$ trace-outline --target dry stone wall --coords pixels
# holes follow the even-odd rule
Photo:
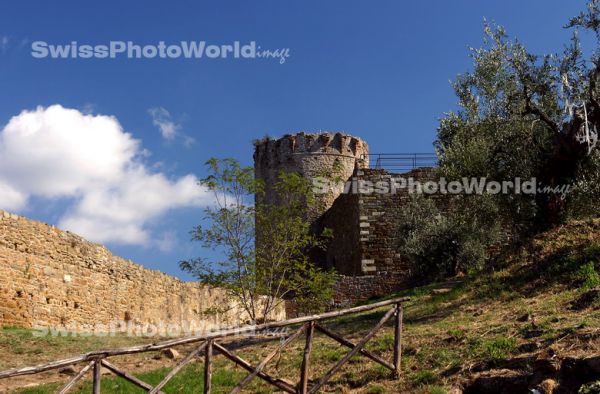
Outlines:
[[[211,288],[190,282],[185,282],[155,270],[150,270],[132,262],[113,255],[106,247],[89,242],[78,236],[51,226],[0,210],[0,325],[28,327],[68,327],[91,324],[113,324],[118,321],[139,324],[169,325],[194,324],[194,328],[211,329],[237,324],[244,321],[244,313],[229,300],[224,290]],[[283,318],[281,312],[274,318]]]
[[[399,189],[392,193],[382,194],[373,193],[369,194],[360,194],[358,200],[359,222],[358,224],[362,256],[360,262],[361,271],[363,275],[383,275],[400,273],[406,278],[412,278],[411,266],[398,252],[399,245],[398,230],[403,210],[412,197],[407,188]],[[367,180],[373,183],[382,182],[390,185],[392,178],[398,179],[402,178],[422,183],[438,179],[435,170],[428,168],[420,168],[404,174],[393,174],[380,169],[366,169],[358,172],[356,177],[360,180]],[[449,200],[448,196],[438,195],[425,195],[436,200],[438,206],[442,207],[447,204]]]

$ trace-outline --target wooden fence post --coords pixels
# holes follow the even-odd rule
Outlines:
[[[306,341],[304,351],[302,364],[301,369],[301,373],[299,390],[299,394],[306,394],[308,391],[309,367],[309,360],[312,347],[312,343],[315,326],[315,321],[310,321],[307,325]]]
[[[394,376],[396,379],[400,379],[401,365],[401,348],[403,316],[403,310],[402,306],[399,302],[397,305],[396,303],[395,326],[394,345],[393,354]]]
[[[100,394],[101,392],[101,359],[97,359],[94,361],[93,374],[93,394]]]
[[[318,381],[312,385],[309,391],[310,394],[315,394],[341,367],[363,348],[366,344],[395,313],[397,307],[394,307],[389,310],[373,328],[354,346],[352,350],[343,357]]]
[[[212,370],[213,346],[213,340],[211,339],[207,341],[207,345],[205,351],[205,358],[204,381],[204,394],[210,394],[211,390],[212,376]]]

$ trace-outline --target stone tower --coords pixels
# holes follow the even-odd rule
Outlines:
[[[256,142],[255,147],[254,159],[256,176],[265,182],[265,203],[277,203],[277,197],[272,188],[277,181],[280,172],[296,172],[309,179],[333,175],[337,178],[345,181],[351,177],[356,169],[368,168],[368,144],[359,138],[342,133],[325,132],[312,134],[301,132],[294,135],[286,135],[278,139],[265,139]],[[307,207],[307,218],[314,226],[321,216],[328,210],[342,191],[331,191],[327,193],[316,195],[316,203]]]

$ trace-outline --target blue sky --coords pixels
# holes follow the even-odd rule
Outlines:
[[[571,34],[561,27],[586,4],[582,1],[444,1],[414,2],[389,0],[373,2],[345,0],[289,2],[278,1],[153,1],[135,2],[25,1],[6,3],[0,16],[0,156],[0,207],[29,217],[70,228],[107,245],[115,254],[186,279],[176,262],[193,255],[211,255],[189,241],[189,230],[200,221],[207,196],[200,190],[191,190],[194,176],[204,176],[203,163],[210,157],[234,157],[246,164],[252,164],[252,139],[298,131],[344,131],[365,138],[372,152],[431,152],[439,117],[456,106],[449,80],[470,68],[468,47],[481,45],[483,17],[496,21],[536,52],[558,52]],[[31,56],[31,43],[37,41],[58,44],[77,43],[95,45],[128,40],[140,45],[200,40],[216,45],[253,41],[265,49],[289,48],[290,56],[283,65],[273,59],[36,59]]]

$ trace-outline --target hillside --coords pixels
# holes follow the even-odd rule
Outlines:
[[[536,388],[541,393],[574,393],[584,384],[600,379],[600,279],[598,272],[600,257],[600,219],[570,223],[536,237],[528,242],[493,271],[414,289],[401,294],[412,298],[405,312],[405,328],[401,382],[390,379],[387,372],[364,358],[356,357],[336,375],[326,388],[327,392],[385,393],[389,392],[434,393],[521,393]],[[0,334],[0,369],[35,363],[73,354],[77,350],[106,347],[115,338],[103,338],[54,339],[53,346],[47,346],[49,339],[32,337],[26,330],[4,329]],[[173,360],[132,357],[114,361],[139,372],[139,376],[150,383],[159,381],[167,372]],[[312,376],[318,377],[348,351],[318,335],[314,346]],[[272,374],[296,380],[304,342],[299,339],[268,368]],[[334,321],[335,329],[354,339],[360,338],[381,316],[379,312]],[[232,387],[245,373],[218,356],[213,388],[218,392]],[[166,387],[166,392],[197,392],[191,384],[198,385],[201,379],[201,361],[188,367]],[[389,356],[394,333],[390,324],[367,347],[372,350]],[[275,345],[243,347],[236,352],[254,363]],[[128,384],[116,378],[103,380],[103,392],[112,393],[136,392]],[[56,383],[23,390],[24,393],[49,393],[58,388]],[[269,387],[257,381],[250,385],[249,392],[271,392]],[[45,375],[44,382],[67,378],[56,375]],[[7,382],[0,382],[0,392],[4,386]]]

